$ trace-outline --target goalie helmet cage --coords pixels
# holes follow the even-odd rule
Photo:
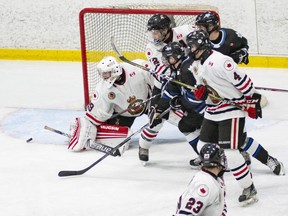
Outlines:
[[[154,14],[160,13],[168,15],[171,19],[174,26],[179,26],[189,24],[194,25],[196,16],[206,11],[211,11],[219,17],[217,8],[212,6],[202,5],[134,5],[132,6],[111,7],[103,8],[85,8],[80,11],[79,18],[81,47],[84,94],[84,105],[85,109],[89,103],[97,84],[101,79],[96,69],[97,62],[98,62],[107,55],[117,57],[111,46],[111,36],[115,37],[118,46],[122,52],[127,58],[132,60],[137,58],[146,59],[145,54],[145,47],[149,41],[146,32],[147,20]]]

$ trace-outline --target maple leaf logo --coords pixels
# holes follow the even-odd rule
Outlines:
[[[200,189],[201,193],[205,194],[206,193],[206,189],[204,188],[202,188]]]

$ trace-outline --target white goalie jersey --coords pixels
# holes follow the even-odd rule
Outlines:
[[[146,47],[145,54],[147,58],[152,65],[152,68],[157,74],[162,75],[160,74],[165,74],[169,75],[170,71],[169,67],[167,67],[163,64],[162,59],[162,52],[161,54],[162,48],[167,44],[165,43],[160,43],[156,45],[154,43],[150,42],[151,43],[148,43]],[[176,27],[172,28],[173,36],[171,43],[172,42],[179,42],[184,45],[186,45],[186,37],[190,32],[195,31],[195,26],[191,25],[183,25]],[[161,89],[160,75],[158,78],[156,74],[156,78],[154,84],[157,88]]]
[[[86,118],[94,124],[96,125],[100,125],[110,118],[114,113],[118,113],[122,112],[128,108],[136,100],[140,102],[145,100],[151,96],[151,90],[153,87],[154,78],[150,73],[127,63],[120,63],[125,77],[123,84],[119,85],[115,83],[110,87],[107,86],[107,82],[103,80],[97,85],[91,102],[87,107]],[[145,110],[145,105],[138,110],[133,112],[128,111],[123,113],[121,116],[132,117],[138,116],[142,114]],[[143,66],[148,67],[149,62],[142,60],[135,60],[133,61]]]
[[[189,184],[186,190],[180,197],[178,202],[176,214],[173,216],[217,216],[226,215],[227,213],[225,201],[225,184],[221,179],[211,175],[211,174],[201,170],[195,175]]]

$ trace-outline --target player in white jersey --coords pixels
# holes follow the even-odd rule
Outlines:
[[[238,64],[249,64],[249,47],[247,39],[238,32],[232,29],[228,28],[221,28],[220,21],[218,16],[212,12],[208,11],[202,13],[197,16],[195,24],[200,30],[204,30],[208,33],[212,49],[229,56]],[[246,151],[241,151],[241,153],[244,157],[248,166],[252,163],[249,155]],[[266,106],[268,102],[267,98],[262,93],[261,98],[261,106],[262,108]],[[189,162],[193,166],[197,165],[197,158]]]
[[[80,118],[76,118],[76,125],[73,129],[68,148],[73,151],[80,151],[89,148],[90,142],[95,140],[97,136],[97,129],[100,125],[108,124],[111,126],[105,128],[114,129],[113,124],[116,128],[116,134],[110,136],[110,140],[117,136],[117,132],[121,131],[122,126],[130,128],[136,117],[141,115],[146,111],[147,103],[141,103],[151,96],[154,79],[152,75],[138,68],[126,63],[118,63],[114,57],[109,56],[102,59],[97,65],[97,70],[99,74],[103,79],[97,85],[90,104],[87,106],[87,110],[84,117]],[[143,60],[135,60],[135,62],[144,66],[148,67],[148,62]],[[113,116],[117,116],[118,117],[110,118]],[[121,138],[126,138],[127,135]]]
[[[241,71],[231,57],[222,54],[211,49],[208,35],[205,31],[199,30],[190,33],[187,37],[187,44],[190,50],[190,54],[195,60],[192,66],[194,76],[198,78],[199,84],[194,92],[194,96],[200,100],[206,100],[207,108],[206,108],[200,134],[200,138],[197,148],[199,149],[206,143],[217,143],[221,146],[228,146],[232,151],[228,158],[228,165],[235,178],[243,189],[243,193],[239,198],[239,202],[244,205],[257,201],[256,196],[257,192],[254,186],[249,169],[244,159],[239,152],[239,149],[246,151],[268,166],[277,175],[285,175],[283,164],[273,157],[258,143],[251,138],[247,139],[245,127],[245,118],[247,115],[251,118],[256,119],[262,116],[262,110],[260,104],[261,97],[255,91],[252,80],[246,74]],[[211,97],[212,94],[218,98]]]
[[[162,62],[162,49],[167,43],[172,42],[179,42],[185,47],[186,35],[196,28],[192,25],[185,25],[177,27],[172,28],[170,19],[167,15],[163,14],[154,14],[148,21],[147,27],[148,35],[150,41],[147,46],[145,51],[147,59],[153,64],[152,68],[156,73],[154,82],[153,95],[161,93],[162,84],[162,80],[161,75],[167,74],[169,77],[171,72],[169,67]],[[169,114],[163,117],[163,121],[159,121],[157,125],[153,124],[153,128],[150,126],[144,129],[141,134],[139,141],[139,159],[145,163],[149,160],[149,149],[151,146],[153,141],[162,127],[166,119],[171,123],[176,126],[177,126],[183,115],[183,111],[170,111]],[[160,96],[152,100],[151,105],[151,111],[150,116],[155,111],[159,113],[165,110],[157,110],[157,104],[160,98]],[[189,143],[191,141],[191,137],[185,137]]]
[[[197,172],[190,182],[186,190],[180,197],[177,206],[177,210],[175,216],[223,216],[227,215],[227,212],[225,200],[225,185],[222,177],[224,173],[227,168],[227,163],[225,154],[223,149],[216,144],[205,144],[201,150],[199,155],[201,160],[201,171]]]

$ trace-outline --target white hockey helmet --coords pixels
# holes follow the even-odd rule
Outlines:
[[[120,65],[115,58],[111,56],[106,56],[108,57],[104,57],[97,65],[97,70],[99,74],[104,80],[108,82],[108,88],[112,86],[115,81],[122,73],[122,69]]]

